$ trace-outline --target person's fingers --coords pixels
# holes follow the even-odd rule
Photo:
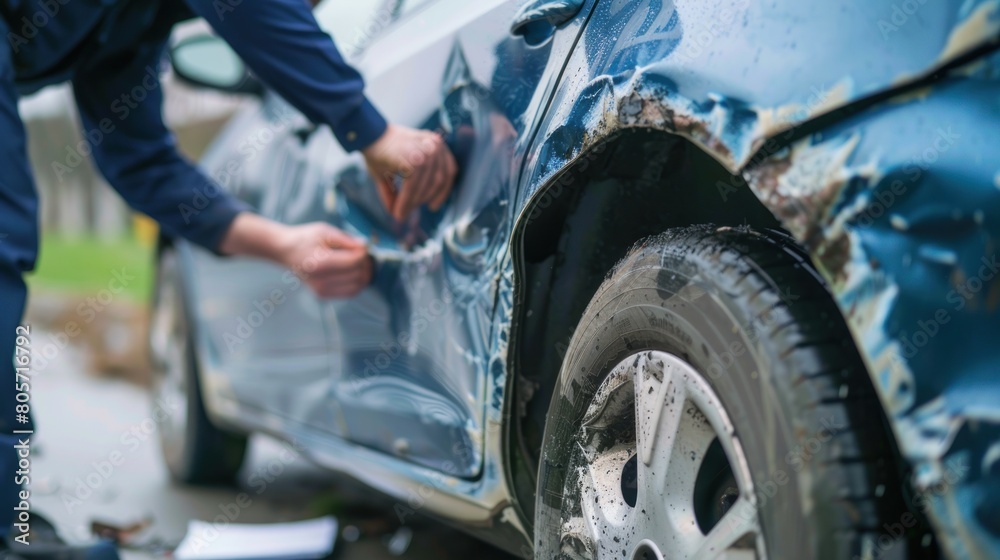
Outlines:
[[[368,254],[366,247],[362,247],[350,249],[319,249],[315,258],[315,266],[310,273],[310,277],[323,278],[334,278],[340,276],[349,276],[365,266]]]
[[[445,146],[447,158],[449,179],[453,185],[456,180],[458,175],[458,166],[457,161],[453,153],[450,148],[446,145]]]
[[[411,150],[403,159],[408,167],[408,172],[403,175],[403,180],[396,198],[392,211],[393,216],[399,221],[403,221],[412,210],[419,198],[423,180],[424,165],[426,160],[425,154],[419,147],[419,141],[416,149]]]
[[[436,142],[434,145],[435,152],[429,155],[425,173],[425,181],[423,190],[414,205],[415,208],[425,204],[430,205],[431,202],[440,196],[440,191],[442,187],[440,179],[444,171],[444,165],[440,155],[441,144]]]
[[[442,158],[441,173],[439,181],[440,189],[436,197],[430,203],[432,210],[438,211],[448,199],[454,187],[455,179],[457,172],[457,165],[451,152],[445,146],[442,153]]]
[[[404,184],[404,190],[409,193],[405,198],[401,197],[397,202],[396,219],[402,220],[427,200],[433,177],[435,145],[433,139],[424,136],[417,144],[416,148],[408,158],[413,167],[413,176]]]
[[[391,211],[393,218],[398,221],[402,222],[407,214],[405,210],[410,205],[414,195],[415,185],[412,179],[402,181],[399,192]]]
[[[310,286],[321,298],[343,298],[354,297],[366,288],[371,282],[373,274],[373,265],[371,259],[367,257],[361,268],[354,270],[349,275],[338,275],[330,277],[313,278],[310,282]]]
[[[365,278],[363,272],[359,270],[347,276],[342,275],[334,277],[316,277],[310,279],[310,283],[318,290],[328,293],[332,290],[336,289],[364,284]]]
[[[333,280],[325,279],[309,279],[310,288],[321,297],[329,298],[336,297],[351,297],[359,293],[370,284],[370,279],[366,279],[364,275],[358,275],[354,277]]]
[[[359,267],[352,269],[328,269],[320,271],[315,271],[309,274],[305,279],[322,285],[326,284],[347,283],[351,283],[357,281],[363,277],[363,267]]]
[[[394,179],[386,175],[376,179],[377,191],[384,208],[391,214],[394,208],[397,196],[394,187]]]
[[[438,187],[437,178],[443,170],[443,162],[440,156],[444,145],[440,136],[433,133],[429,133],[424,143],[425,154],[427,161],[426,165],[428,182],[422,201],[424,203],[428,202],[437,195]]]
[[[327,247],[333,249],[366,249],[367,245],[366,240],[352,236],[341,230],[335,227],[323,224],[326,229],[324,236],[324,242]]]
[[[422,178],[419,168],[402,182],[401,189],[397,196],[396,200],[392,213],[395,219],[402,222],[410,212],[410,209],[414,206],[418,192],[419,182]]]
[[[361,284],[342,284],[331,285],[323,283],[310,283],[310,287],[319,298],[324,299],[346,299],[354,297],[360,293],[366,287]]]
[[[434,168],[434,173],[428,193],[425,202],[431,210],[436,211],[440,209],[440,205],[438,201],[443,200],[451,185],[446,181],[447,173],[447,162],[444,156],[447,150],[443,143],[439,143],[437,150],[434,156],[435,163]]]

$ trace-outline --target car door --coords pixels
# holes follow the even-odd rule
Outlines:
[[[453,194],[441,212],[424,209],[398,224],[382,208],[360,158],[333,172],[329,221],[370,241],[378,265],[374,285],[355,300],[330,302],[328,330],[336,358],[332,399],[338,402],[350,440],[459,477],[476,477],[480,471],[487,383],[503,381],[505,355],[492,338],[501,260],[512,226],[517,171],[514,156],[517,143],[528,132],[529,112],[551,52],[547,44],[532,47],[510,34],[511,22],[522,2],[503,0],[405,0],[394,7],[391,20],[358,62],[367,79],[367,95],[391,122],[443,132],[459,163],[460,175]]]
[[[230,403],[248,410],[277,431],[284,431],[283,425],[309,425],[340,436],[344,431],[336,401],[329,399],[333,355],[327,330],[326,305],[287,270],[257,259],[223,259],[193,247],[189,253],[194,292],[203,346],[205,377],[225,411]],[[303,224],[327,218],[322,205],[330,181],[320,181],[316,175],[324,168],[310,163],[318,159],[331,166],[347,158],[323,127],[315,126],[281,97],[267,90],[258,101],[240,112],[217,139],[201,163],[211,176],[262,215],[287,224]],[[349,2],[327,1],[316,13],[321,25],[335,37],[352,37],[357,29],[364,29],[387,0],[353,0]]]

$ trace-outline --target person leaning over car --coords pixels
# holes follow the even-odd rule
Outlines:
[[[200,15],[233,47],[257,76],[315,123],[328,125],[347,151],[362,151],[390,211],[400,220],[422,204],[440,207],[450,193],[456,172],[456,162],[437,134],[388,124],[364,95],[363,79],[342,59],[331,38],[320,29],[305,0],[260,0],[244,3],[228,0],[0,0],[0,30],[7,41],[0,51],[0,255],[0,529],[7,536],[0,544],[0,556],[50,558],[69,552],[79,558],[117,557],[112,547],[71,550],[38,537],[28,547],[16,543],[25,538],[11,528],[22,492],[15,447],[24,436],[13,432],[33,429],[30,420],[16,413],[15,337],[27,295],[22,275],[34,268],[38,246],[38,202],[26,153],[25,130],[17,111],[18,96],[67,80],[72,82],[86,141],[99,170],[131,206],[157,220],[167,235],[185,238],[216,253],[266,258],[297,271],[320,297],[351,297],[369,284],[373,268],[364,243],[325,223],[289,227],[263,218],[226,193],[177,152],[173,136],[161,121],[162,95],[158,73],[173,24]],[[398,196],[387,185],[397,174],[405,177]],[[33,526],[37,529],[44,523],[32,513]],[[199,211],[190,212],[197,199]]]

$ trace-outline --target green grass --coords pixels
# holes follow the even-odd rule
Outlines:
[[[34,293],[59,292],[74,294],[92,294],[123,285],[125,297],[142,302],[149,297],[152,281],[153,267],[152,250],[132,237],[108,240],[98,239],[88,236],[76,236],[72,237],[49,234],[43,236],[39,260],[35,272],[29,275],[27,281],[30,288]]]

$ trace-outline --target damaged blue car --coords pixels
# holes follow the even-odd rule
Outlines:
[[[207,36],[180,41],[171,53],[178,74],[190,82],[255,99],[226,126],[202,162],[208,173],[263,215],[292,224],[323,220],[369,241],[378,269],[371,287],[352,301],[319,301],[292,273],[261,262],[217,257],[179,240],[162,239],[151,338],[161,393],[187,405],[161,433],[165,460],[176,479],[194,483],[231,479],[240,465],[248,432],[265,432],[296,443],[310,457],[395,499],[400,520],[419,512],[444,520],[527,559],[1000,558],[1000,127],[1000,0],[481,0],[356,0],[352,25],[344,26],[336,1],[320,6],[318,17],[366,76],[370,98],[391,121],[443,132],[461,167],[458,185],[445,207],[398,222],[384,211],[361,157],[342,152],[329,130],[313,125],[251,76],[221,42]]]

